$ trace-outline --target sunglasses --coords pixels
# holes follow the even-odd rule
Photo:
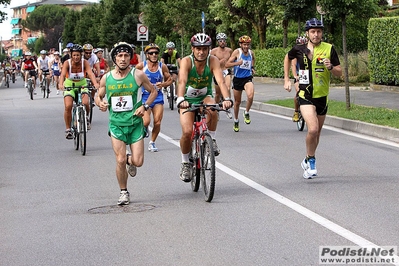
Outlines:
[[[93,53],[91,52],[85,52],[85,54],[89,55]]]
[[[147,52],[147,54],[151,55],[155,55],[153,54],[157,55],[160,53],[158,52]]]

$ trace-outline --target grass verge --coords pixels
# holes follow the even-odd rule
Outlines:
[[[346,110],[346,102],[334,101],[330,100],[327,115],[332,116],[365,122],[373,124],[391,127],[395,128],[399,128],[399,111],[386,108],[380,108],[351,104],[351,110]],[[283,100],[272,100],[265,102],[267,103],[285,107],[294,108],[293,101],[292,99],[287,99]]]

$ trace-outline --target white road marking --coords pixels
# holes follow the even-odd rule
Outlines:
[[[227,174],[236,179],[260,192],[300,214],[317,223],[327,229],[352,242],[360,247],[367,248],[380,248],[382,247],[354,233],[331,221],[293,201],[261,185],[239,173],[216,161],[216,167]],[[344,134],[392,146],[399,147],[399,144],[394,142],[383,140],[376,138],[328,126],[324,126],[323,128]],[[158,135],[168,142],[179,147],[180,147],[179,141],[174,140],[162,133]],[[290,120],[292,119],[284,116],[254,110],[250,111]],[[399,256],[394,256],[394,261],[399,262]],[[395,265],[399,265],[399,264],[392,264]]]

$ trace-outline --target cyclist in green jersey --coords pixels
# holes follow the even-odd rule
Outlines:
[[[328,107],[328,99],[330,79],[331,74],[338,77],[342,75],[342,71],[337,53],[332,45],[321,41],[324,27],[323,22],[315,18],[306,21],[305,27],[306,35],[308,39],[306,46],[296,46],[290,50],[284,60],[284,88],[289,91],[291,88],[291,82],[289,78],[289,73],[292,60],[296,59],[299,66],[298,80],[299,86],[298,98],[301,113],[307,125],[308,130],[306,138],[306,156],[301,165],[304,171],[303,176],[306,180],[317,176],[315,153],[319,142],[321,130],[324,123]]]
[[[100,81],[100,87],[94,102],[102,112],[109,110],[109,133],[112,145],[116,158],[116,174],[120,189],[120,196],[118,201],[118,205],[126,205],[130,203],[130,195],[127,189],[128,174],[133,178],[136,174],[136,167],[142,166],[144,159],[144,143],[143,139],[144,135],[143,116],[146,111],[155,99],[158,93],[145,74],[140,70],[134,68],[130,68],[130,61],[133,55],[133,50],[130,44],[124,42],[116,43],[111,52],[111,57],[115,65],[115,69],[105,74]],[[142,103],[142,91],[141,86],[151,94],[143,105]],[[130,146],[131,153],[127,152],[126,145]]]
[[[221,89],[221,92],[224,99],[223,104],[223,109],[228,109],[232,106],[232,102],[229,96],[229,91],[225,83],[219,59],[216,56],[210,55],[210,49],[212,42],[211,38],[207,35],[203,33],[197,33],[191,39],[191,46],[192,54],[181,59],[177,92],[178,97],[176,101],[178,107],[182,109],[188,108],[189,104],[202,102],[206,104],[215,104],[215,99],[213,98],[212,83],[212,77],[214,76]],[[180,142],[182,161],[180,175],[180,179],[188,183],[191,179],[191,164],[189,160],[189,153],[191,149],[191,137],[193,129],[194,117],[194,113],[190,112],[184,113],[180,110],[180,121],[182,128],[182,135]],[[213,141],[215,156],[220,152],[215,141],[216,129],[218,121],[217,112],[209,110],[208,117],[208,131],[214,141]]]

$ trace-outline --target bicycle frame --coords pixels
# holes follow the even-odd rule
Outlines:
[[[193,164],[193,171],[191,175],[191,186],[193,191],[197,192],[201,183],[202,183],[205,196],[205,201],[211,202],[213,198],[215,187],[216,170],[215,161],[215,155],[213,145],[213,140],[208,132],[207,119],[208,109],[216,111],[227,111],[220,108],[220,104],[191,104],[189,108],[183,114],[186,112],[193,112],[194,116],[193,129],[191,139],[191,145],[190,160]]]
[[[73,102],[71,128],[73,132],[74,136],[74,146],[77,151],[80,145],[81,154],[84,155],[86,154],[86,143],[87,123],[86,108],[82,101],[82,95],[81,90],[89,87],[85,86],[79,87],[75,87],[74,82],[72,87],[65,87],[66,90],[78,89],[77,94]]]
[[[197,110],[194,114],[195,116],[193,126],[193,130],[191,140],[193,140],[197,135],[199,138],[201,143],[197,143],[196,147],[196,154],[199,154],[200,150],[200,144],[201,146],[203,139],[204,141],[204,135],[203,133],[208,131],[208,129],[206,119],[206,112],[207,112],[204,107],[203,110]],[[198,168],[202,167],[201,166],[201,160],[198,160]]]

